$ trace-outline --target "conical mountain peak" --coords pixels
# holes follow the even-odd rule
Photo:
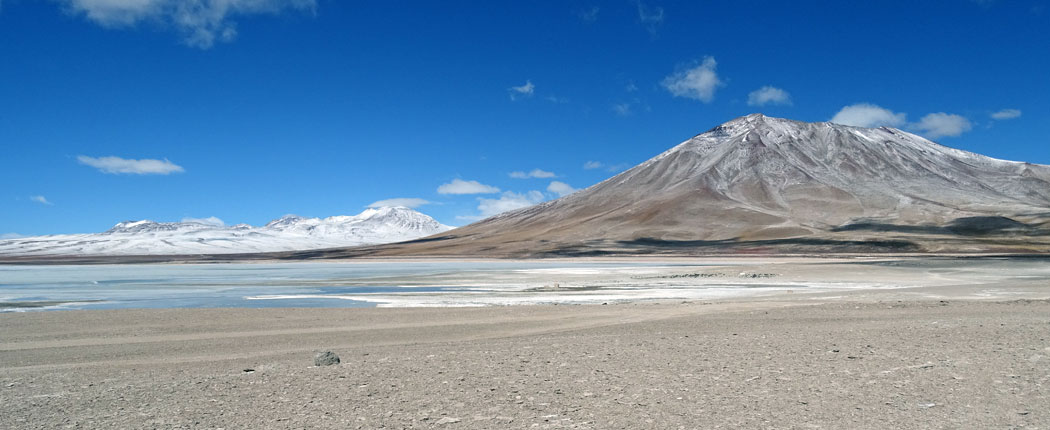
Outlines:
[[[696,136],[620,174],[563,198],[504,214],[456,230],[441,241],[412,245],[407,254],[434,247],[434,252],[492,253],[565,255],[626,247],[638,252],[715,252],[739,246],[787,247],[795,250],[920,251],[991,249],[989,244],[959,234],[1001,234],[983,227],[1004,224],[984,221],[1006,217],[1020,224],[1008,234],[1039,234],[1050,237],[1050,166],[1008,162],[942,146],[914,134],[891,128],[863,128],[827,122],[804,122],[755,114],[734,119]],[[1009,246],[1039,247],[1050,250],[1050,241],[1019,235]],[[980,227],[972,230],[957,228],[974,223]]]

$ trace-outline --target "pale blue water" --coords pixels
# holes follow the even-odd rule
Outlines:
[[[357,294],[379,293],[463,291],[465,287],[407,286],[381,280],[388,277],[471,273],[480,274],[523,269],[593,268],[630,266],[641,267],[648,263],[607,263],[498,262],[438,263],[323,263],[139,265],[59,266],[0,266],[0,312],[36,310],[136,308],[287,307],[370,307],[376,304],[345,298]],[[287,298],[280,300],[249,300],[248,296],[276,296],[310,295],[310,298]],[[483,291],[489,288],[498,289],[498,285],[469,286],[471,291]],[[339,294],[340,298],[326,298],[322,296]]]

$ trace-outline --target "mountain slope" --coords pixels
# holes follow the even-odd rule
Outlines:
[[[774,252],[974,252],[979,251],[1044,252],[1050,249],[1050,166],[1000,160],[942,146],[907,132],[890,128],[860,128],[828,123],[806,123],[754,114],[725,123],[603,182],[563,198],[497,216],[421,242],[348,251],[342,255],[398,255],[491,254],[515,256],[538,255],[594,255],[623,253]]]
[[[227,227],[195,222],[161,223],[146,220],[121,222],[103,233],[41,236],[6,240],[0,240],[0,255],[12,256],[39,255],[150,255],[247,253],[288,251],[353,246],[404,241],[446,231],[451,229],[426,215],[404,207],[386,207],[366,210],[356,216],[336,216],[325,218],[307,218],[291,215],[272,221],[261,228],[242,224]]]

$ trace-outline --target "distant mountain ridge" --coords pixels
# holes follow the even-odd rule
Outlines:
[[[1050,166],[1003,160],[950,148],[898,129],[853,127],[827,122],[808,123],[753,114],[721,124],[605,181],[555,200],[504,213],[449,232],[447,227],[428,235],[408,217],[393,216],[394,231],[410,230],[413,234],[397,237],[405,242],[365,245],[353,228],[344,227],[340,217],[314,218],[284,217],[259,228],[249,227],[238,236],[241,244],[264,232],[279,232],[298,238],[333,235],[354,238],[354,244],[338,245],[319,240],[311,248],[237,257],[256,259],[332,259],[362,257],[508,257],[512,258],[632,255],[950,253],[1050,254]],[[0,261],[12,252],[11,244],[45,254],[52,251],[29,244],[40,237],[0,241]],[[276,234],[266,235],[267,250],[277,248]],[[199,241],[217,247],[203,232]],[[143,224],[130,223],[121,228],[148,228]],[[190,226],[206,233],[210,227]]]
[[[1050,252],[1050,166],[1000,160],[939,145],[922,137],[894,128],[861,128],[826,122],[810,123],[751,114],[717,126],[603,182],[561,198],[502,214],[420,242],[327,252],[317,257],[368,255],[501,255],[514,257],[640,254],[889,252]]]
[[[227,226],[198,222],[156,222],[148,220],[128,221],[119,223],[102,233],[53,235],[0,240],[0,255],[146,255],[213,254],[289,251],[386,243],[410,240],[452,229],[428,216],[406,207],[369,208],[355,216],[335,216],[324,218],[309,218],[292,215],[285,216],[258,227],[242,224]]]

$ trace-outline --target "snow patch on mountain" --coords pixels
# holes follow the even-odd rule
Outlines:
[[[198,222],[156,222],[148,220],[124,221],[101,233],[38,236],[4,240],[0,240],[0,255],[144,255],[219,254],[288,251],[329,248],[398,242],[415,239],[447,231],[453,227],[441,224],[429,216],[405,207],[368,208],[358,215],[315,218],[287,215],[259,227],[242,224],[223,226]]]
[[[818,250],[867,249],[864,241],[874,241],[889,250],[898,245],[931,251],[967,251],[995,249],[1046,249],[1046,242],[1030,239],[1050,227],[1050,166],[1001,160],[940,145],[923,137],[890,127],[864,128],[825,122],[809,123],[754,114],[737,118],[695,136],[630,169],[586,189],[534,206],[508,211],[457,230],[456,238],[436,244],[422,243],[404,247],[397,252],[487,253],[561,255],[583,255],[620,248],[626,252],[662,246],[669,252],[704,252],[733,244],[785,241],[768,246],[800,246]],[[985,237],[1007,238],[993,244],[959,233],[975,223]],[[1019,227],[995,227],[997,222],[1014,223]]]

